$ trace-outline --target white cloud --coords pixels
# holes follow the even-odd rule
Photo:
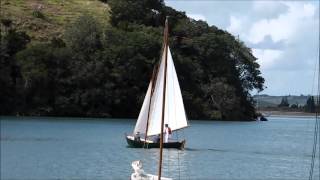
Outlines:
[[[258,21],[253,24],[249,31],[248,37],[250,42],[255,43],[261,42],[265,36],[270,35],[273,41],[278,42],[278,41],[290,39],[291,37],[295,36],[300,32],[297,32],[298,28],[303,24],[305,20],[307,20],[314,15],[315,11],[315,7],[311,4],[291,3],[285,3],[290,7],[287,13],[279,15],[279,17],[272,19],[263,19]]]
[[[272,1],[257,1],[253,2],[253,10],[257,12],[266,11],[271,11],[276,8],[278,8],[276,7],[280,4],[278,2]]]
[[[236,33],[241,31],[242,24],[242,21],[240,19],[233,16],[230,16],[230,24],[228,28],[227,26],[227,31],[228,31],[234,34],[238,34]]]
[[[226,29],[234,35],[239,35],[247,43],[254,47],[253,54],[258,58],[258,62],[261,66],[261,72],[266,81],[265,85],[269,87],[265,92],[271,94],[284,94],[289,93],[294,94],[298,94],[302,93],[307,94],[311,93],[310,91],[311,81],[307,79],[314,70],[314,63],[318,58],[317,50],[319,46],[318,37],[319,39],[319,18],[316,14],[318,10],[315,4],[303,2],[262,2],[258,1],[253,4],[252,8],[255,13],[259,14],[257,19],[251,18],[250,15],[234,16],[230,16],[229,20],[230,24]],[[278,6],[288,7],[283,11],[277,10],[277,12],[283,12],[272,17],[271,12]],[[275,47],[272,49],[269,47]]]
[[[235,16],[231,15],[229,19],[230,23],[228,27],[226,27],[226,30],[235,36],[239,36],[240,38],[241,39],[247,41],[249,33],[248,35],[247,31],[248,33],[248,28],[251,27],[251,21],[248,17],[244,16]]]
[[[269,19],[270,18],[275,18],[284,13],[288,10],[288,6],[278,1],[254,1],[252,6],[253,12],[261,17]]]
[[[315,63],[318,59],[319,37],[319,1],[276,1],[262,0],[260,1],[200,1],[165,1],[173,6],[172,7],[186,12],[190,17],[194,15],[203,15],[202,19],[206,19],[209,24],[217,26],[218,28],[225,29],[235,36],[239,36],[242,41],[249,47],[253,47],[253,54],[258,58],[258,62],[261,66],[262,75],[265,79],[268,87],[263,93],[276,95],[293,94],[309,94]]]
[[[193,19],[197,20],[201,20],[205,21],[206,19],[204,15],[200,14],[187,14],[187,16]]]
[[[258,63],[262,66],[260,67],[264,70],[272,68],[273,66],[277,64],[277,61],[281,61],[281,56],[283,53],[283,52],[279,50],[267,49],[252,49],[253,54],[258,58]]]

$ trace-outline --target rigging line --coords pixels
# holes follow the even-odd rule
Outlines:
[[[144,146],[143,146],[144,148],[147,142],[147,135],[149,123],[150,113],[151,104],[152,96],[153,95],[152,92],[153,91],[152,88],[154,81],[153,82],[154,76],[154,70],[152,75],[151,82],[151,87],[149,101],[148,113],[146,126],[145,133],[145,137]]]
[[[167,164],[167,166],[165,166],[166,174],[168,174],[169,177],[171,177],[170,164],[170,159],[169,150],[168,149],[164,151],[167,151],[166,155],[166,159],[164,159]]]
[[[150,113],[152,98],[154,89],[154,85],[155,81],[154,83],[155,76],[154,78],[155,73],[155,69],[154,68],[152,75],[151,80],[150,84],[151,83],[150,97],[149,102],[148,112],[147,121],[145,132],[145,140],[143,146],[144,149],[148,149],[149,142],[148,144],[147,142],[147,135],[149,123]]]
[[[181,172],[180,174],[181,170],[180,165],[181,167],[180,158],[180,149],[177,150],[178,156],[178,168],[179,180],[180,180]],[[176,131],[176,135],[178,142],[179,140],[179,131]]]
[[[159,62],[157,71],[155,79],[154,90],[154,94],[156,94],[153,98],[151,102],[152,107],[151,110],[152,117],[150,118],[154,118],[154,116],[153,116],[156,110],[156,102],[159,102],[159,98],[160,98],[158,93],[160,92],[159,88],[157,89],[155,88],[160,86],[161,82],[160,84],[161,78],[159,81],[158,78],[159,73],[162,73],[162,71],[160,71],[161,65],[163,60],[162,60],[163,55],[162,54],[161,58],[160,62]],[[149,125],[148,129],[148,131],[150,127]],[[154,123],[151,124],[154,126]]]
[[[318,115],[316,111],[315,129],[314,130],[314,139],[313,146],[312,155],[311,166],[309,174],[309,180],[312,180],[313,178],[314,167],[316,152],[317,152],[316,149],[317,151],[316,147],[317,149],[318,135],[319,128]]]
[[[312,180],[313,178],[314,167],[315,159],[317,151],[318,136],[319,134],[319,180],[320,178],[320,133],[319,128],[320,130],[320,124],[318,116],[318,110],[319,105],[320,85],[320,56],[318,53],[319,62],[318,67],[318,87],[316,97],[316,113],[315,111],[316,118],[314,134],[314,142],[313,146],[312,157],[311,166],[309,174],[309,180]],[[319,51],[318,52],[319,54]]]
[[[190,176],[188,166],[189,168],[189,162],[188,161],[184,161],[186,162],[186,167],[185,165],[186,169],[186,175],[188,178],[188,180],[190,180]],[[185,138],[186,136],[185,135],[185,131],[186,130],[182,129],[182,137]],[[187,116],[186,117],[188,120]],[[186,113],[185,112],[185,114],[186,114]]]
[[[317,117],[316,117],[318,121],[318,137],[319,135],[318,140],[318,148],[319,146],[318,150],[319,154],[318,156],[319,160],[318,158],[319,162],[318,164],[319,172],[319,180],[320,180],[320,130],[319,132],[320,127],[320,123],[318,119],[318,114]]]
[[[180,149],[176,151],[178,151],[178,168],[179,180],[180,180],[181,175],[180,170],[181,172],[180,165],[181,165],[180,160]]]
[[[318,65],[318,85],[317,98],[316,96],[317,101],[315,102],[317,102],[315,107],[316,113],[316,119],[318,122],[318,133],[317,135],[319,136],[318,140],[319,140],[318,144],[319,148],[319,153],[318,157],[319,161],[319,180],[320,178],[320,130],[319,132],[320,127],[319,116],[320,95],[320,46],[318,49],[318,60],[319,58]],[[320,41],[320,37],[319,35],[319,39]]]
[[[171,55],[171,75],[172,81],[173,93],[173,97],[176,97],[175,92],[175,83],[174,83],[176,72],[174,75],[173,71],[174,73],[174,63],[172,59],[172,53]],[[177,128],[178,124],[176,117],[177,119],[177,113],[176,100],[177,99],[173,98],[174,114],[175,120],[175,124]],[[180,158],[180,150],[177,150],[178,158],[178,170],[179,180],[181,179],[181,170],[180,165],[181,167]],[[176,135],[178,142],[179,140],[179,131],[176,131]],[[169,47],[168,48],[169,50]]]
[[[310,93],[312,97],[314,93],[317,93],[316,89],[315,91],[315,86],[317,86],[315,80],[316,82],[317,69],[317,65],[319,65],[319,61],[315,61],[315,64],[313,73],[313,77],[312,84],[311,93]],[[310,127],[311,126],[309,121],[308,123],[308,127]],[[305,148],[306,150],[306,147]]]
[[[170,61],[171,65],[171,77],[172,81],[173,93],[173,98],[174,96],[173,100],[174,112],[174,117],[177,118],[177,114],[176,116],[177,111],[176,104],[175,91],[174,76],[174,72],[173,74],[174,70],[174,64],[172,58],[172,53],[171,56],[171,63]],[[175,120],[175,124],[177,128],[178,127],[178,123],[176,118]]]
[[[186,179],[190,180],[191,179],[190,176],[189,167],[189,163],[186,159],[184,162],[185,166],[184,165],[185,169],[184,168],[185,176],[188,178],[184,178],[182,179]],[[185,135],[185,129],[180,130],[182,131],[182,136],[184,140],[186,136]],[[181,153],[180,151],[180,149],[178,153],[180,153],[180,154],[177,155],[180,157]],[[180,171],[180,167],[179,165],[179,169]],[[180,164],[180,159],[179,162]],[[180,178],[180,175],[179,176]]]
[[[159,59],[160,59],[156,64],[155,62],[153,73],[153,81],[151,87],[151,95],[150,99],[149,108],[151,108],[151,110],[148,115],[148,121],[146,129],[146,135],[147,137],[147,132],[149,128],[149,118],[150,118],[149,114],[154,114],[155,110],[154,105],[155,107],[154,102],[157,102],[158,96],[154,96],[154,92],[156,91],[159,92],[154,88],[158,85],[156,84],[160,84],[160,82],[158,82],[158,76],[162,61],[163,57],[163,53],[162,53],[164,49],[165,45],[163,42],[160,55]]]
[[[167,109],[168,109],[167,113],[168,111],[167,116],[168,118],[166,123],[167,123],[170,128],[170,123],[169,125],[170,120],[170,116],[171,108],[169,108],[170,104],[169,100],[168,99],[168,104]],[[171,176],[172,172],[170,170],[170,157],[169,152],[170,152],[168,149],[168,171]],[[169,87],[169,81],[167,81],[167,86],[168,88],[166,90],[168,91],[167,93],[169,96],[169,91],[170,87],[169,89],[170,85]],[[175,114],[176,110],[177,109],[174,109],[173,113]],[[169,74],[168,72],[170,71],[168,71],[166,72],[168,77],[169,77],[168,74]],[[169,46],[166,48],[168,48],[167,51],[169,51]],[[167,62],[169,66],[169,64],[172,62]],[[176,120],[175,117],[177,116],[174,116],[175,121]],[[172,67],[171,70],[170,72],[172,72]],[[170,136],[169,134],[168,141]],[[169,61],[168,59],[167,61]],[[175,106],[173,107],[175,108]],[[169,53],[168,54],[169,56]],[[172,73],[171,74],[172,76]],[[173,92],[174,94],[174,91]],[[172,125],[171,126],[172,128]]]
[[[315,115],[318,115],[320,106],[320,46],[318,45],[318,90],[317,99],[317,103],[315,109],[316,107],[316,112],[317,114]],[[318,133],[319,137],[319,180],[320,178],[320,132]],[[318,43],[319,45],[320,43],[320,35],[318,35]],[[318,129],[320,129],[320,123],[317,124],[319,125]],[[318,116],[316,116],[316,119],[318,119]],[[320,25],[319,26],[320,28]]]
[[[320,56],[319,52],[320,48],[318,51],[319,64],[318,65],[318,85],[317,83],[318,87],[317,92],[315,99],[316,97],[316,104],[315,108],[316,116],[316,120],[318,123],[318,130],[317,134],[318,140],[318,148],[319,146],[318,150],[319,154],[318,153],[319,163],[318,167],[319,169],[319,180],[320,178],[320,130],[319,113],[319,104],[320,98],[319,100],[320,96],[319,98],[320,92]],[[315,155],[316,157],[316,153],[315,151]]]
[[[314,91],[315,81],[317,69],[318,61],[315,62],[313,77],[312,84],[311,95],[312,95]]]
[[[155,66],[152,73],[151,84],[150,98],[149,101],[148,114],[146,127],[145,134],[145,141],[144,146],[145,148],[145,144],[147,140],[147,137],[149,125],[150,115],[150,111],[152,104],[153,93],[154,93],[156,81],[157,80],[157,76],[159,69],[159,68],[156,64]],[[149,144],[150,143],[147,143],[147,149]]]
[[[315,157],[317,144],[318,140],[317,141],[318,135],[318,120],[316,116],[316,119],[314,133],[314,140],[312,154],[311,166],[309,174],[309,180],[312,180],[313,178],[314,165],[315,161]]]
[[[317,102],[315,107],[316,109],[315,108],[316,114],[316,119],[318,122],[318,131],[317,135],[319,136],[318,139],[318,143],[319,149],[318,148],[319,155],[318,153],[319,166],[318,164],[319,172],[319,180],[320,178],[320,132],[319,128],[320,130],[319,114],[319,108],[320,96],[319,98],[320,94],[320,53],[319,55],[320,48],[318,51],[319,64],[318,65],[318,90],[316,99],[317,101],[315,102]]]

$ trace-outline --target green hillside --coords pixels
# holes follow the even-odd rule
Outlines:
[[[84,14],[87,14],[92,16],[99,20],[101,24],[108,25],[109,17],[109,9],[108,5],[98,0],[1,0],[1,19],[8,19],[12,20],[14,27],[19,30],[26,31],[29,36],[34,40],[41,41],[47,41],[53,37],[61,36],[66,26],[68,26],[71,22],[75,21],[78,17]],[[3,30],[4,26],[1,26],[1,30]]]

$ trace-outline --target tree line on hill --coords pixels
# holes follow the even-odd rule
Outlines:
[[[33,43],[27,34],[16,30],[8,19],[2,19],[1,22],[5,30],[1,34],[0,91],[0,115],[17,115],[79,116],[100,117],[118,117],[137,118],[151,75],[153,67],[159,60],[162,43],[163,27],[165,18],[169,15],[169,41],[182,92],[187,115],[193,119],[251,120],[256,116],[253,99],[249,92],[255,89],[259,91],[263,90],[264,79],[261,75],[258,64],[250,49],[242,42],[229,33],[214,26],[210,26],[204,21],[198,21],[188,18],[184,12],[180,12],[166,6],[162,0],[107,0],[108,4],[111,8],[110,26],[103,27],[98,20],[89,15],[84,15],[80,17],[66,28],[62,38],[52,38],[50,42]]]
[[[288,101],[287,96],[283,96],[281,101],[279,105],[277,106],[280,108],[288,108],[296,110],[303,111],[311,113],[315,113],[317,109],[319,110],[320,108],[319,103],[316,103],[315,100],[314,96],[309,96],[307,100],[305,105],[304,106],[300,106],[298,103],[294,103],[290,105]]]

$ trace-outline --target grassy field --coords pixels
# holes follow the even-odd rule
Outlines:
[[[98,0],[1,0],[1,19],[9,19],[13,21],[13,26],[19,30],[26,31],[30,35],[33,40],[38,41],[47,41],[54,37],[61,37],[66,26],[71,25],[73,21],[82,15],[87,14],[91,15],[98,19],[103,25],[108,25],[109,17],[109,8],[107,4],[103,3]],[[0,28],[3,30],[4,26]]]

